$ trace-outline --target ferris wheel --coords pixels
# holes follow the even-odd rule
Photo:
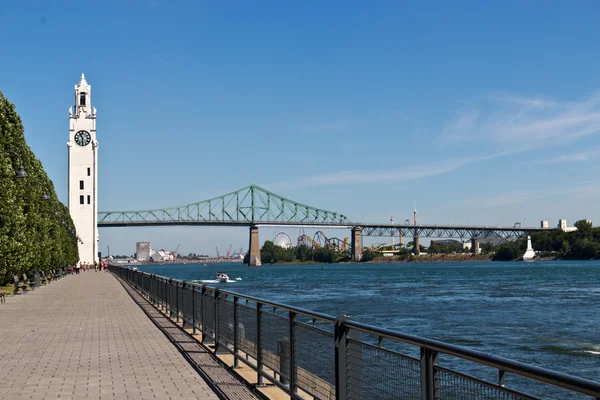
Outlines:
[[[279,246],[286,249],[292,247],[292,243],[291,238],[286,232],[281,231],[276,233],[274,237],[273,242],[276,246]]]

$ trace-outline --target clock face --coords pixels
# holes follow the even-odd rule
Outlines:
[[[91,140],[91,136],[89,132],[82,130],[80,131],[79,131],[75,134],[74,139],[77,145],[81,146],[85,146],[89,144]]]

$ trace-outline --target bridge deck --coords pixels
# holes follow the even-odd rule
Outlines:
[[[127,293],[123,287],[110,273],[82,272],[78,275],[70,276],[27,294],[8,298],[6,304],[0,305],[0,398],[26,398],[33,399],[56,398],[130,398],[217,399],[217,395]],[[223,368],[221,374],[229,374]]]

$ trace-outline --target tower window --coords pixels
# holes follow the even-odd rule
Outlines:
[[[80,106],[86,106],[86,94],[84,93],[80,93]]]
[[[87,169],[87,176],[90,176],[91,172],[91,170],[89,166]]]
[[[91,202],[91,196],[89,195],[87,195],[87,204],[90,204]]]
[[[82,180],[80,180],[80,190],[84,190],[84,181]]]
[[[82,195],[80,195],[80,204],[84,204],[84,196]]]

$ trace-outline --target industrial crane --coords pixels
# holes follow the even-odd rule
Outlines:
[[[216,248],[217,258],[219,258],[219,251],[217,246]]]
[[[232,246],[232,244],[230,244],[230,245],[225,258],[228,259],[230,258],[230,254]]]

